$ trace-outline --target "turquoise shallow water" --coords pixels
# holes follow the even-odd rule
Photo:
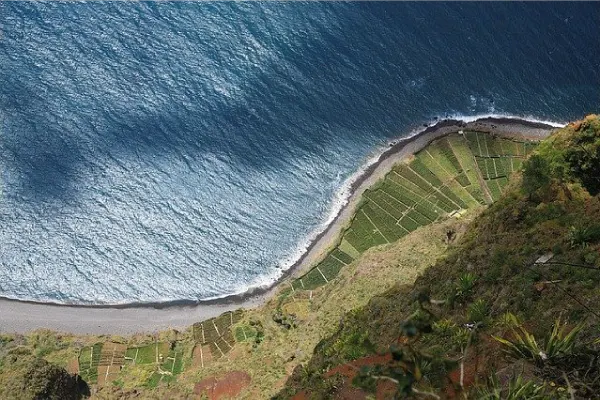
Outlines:
[[[213,298],[243,291],[248,287],[270,283],[298,257],[312,235],[319,230],[341,203],[340,191],[351,176],[392,138],[408,134],[423,123],[447,115],[508,114],[562,122],[600,109],[600,53],[597,48],[599,7],[593,3],[530,4],[402,3],[37,3],[1,2],[0,7],[0,161],[2,196],[0,203],[0,295],[19,299],[83,303],[121,303]]]

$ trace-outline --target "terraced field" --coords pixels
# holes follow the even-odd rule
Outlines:
[[[155,369],[147,380],[144,386],[155,387],[161,382],[167,382],[175,380],[177,375],[183,371],[183,349],[177,346],[172,347],[168,342],[157,342],[143,346],[129,348],[124,344],[105,342],[82,348],[78,356],[79,373],[86,382],[102,386],[111,384],[119,379],[122,368],[147,365],[153,365]]]
[[[241,320],[243,313],[242,309],[237,311],[224,313],[218,317],[207,320],[193,325],[193,336],[197,346],[202,366],[209,357],[212,360],[217,359],[224,356],[232,349],[236,342],[232,330],[232,326]]]
[[[364,193],[351,224],[343,233],[340,242],[320,263],[300,278],[292,281],[290,291],[311,290],[327,283],[336,277],[341,268],[349,264],[370,247],[394,242],[420,227],[470,208],[491,203],[499,198],[511,174],[521,168],[524,158],[536,147],[535,143],[502,138],[479,132],[463,132],[446,136],[435,141],[417,153],[410,162],[398,164],[382,180]]]

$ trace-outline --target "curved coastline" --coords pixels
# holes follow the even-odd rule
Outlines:
[[[304,242],[309,244],[300,248],[299,256],[289,267],[281,271],[280,276],[268,285],[250,288],[241,293],[203,300],[184,299],[180,300],[115,304],[72,304],[13,299],[0,296],[0,332],[25,332],[39,328],[47,328],[75,333],[91,334],[117,333],[126,334],[144,331],[156,331],[168,328],[183,328],[196,322],[216,316],[224,312],[242,307],[247,308],[257,307],[268,301],[281,282],[291,276],[303,273],[323,256],[338,238],[342,229],[352,216],[359,198],[365,190],[384,176],[395,164],[426,146],[435,139],[463,129],[472,129],[497,135],[533,140],[544,138],[562,124],[500,115],[469,117],[458,116],[448,119],[437,120],[413,130],[409,136],[392,141],[387,147],[347,180],[336,196],[343,190],[349,195],[338,204],[334,205],[327,221]]]

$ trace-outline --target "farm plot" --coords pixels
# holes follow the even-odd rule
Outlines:
[[[97,379],[97,384],[101,386],[114,380],[116,380],[125,362],[125,354],[127,349],[126,345],[117,343],[105,342],[102,347],[98,364],[97,371],[98,376]]]
[[[183,349],[176,346],[168,351],[166,354],[161,356],[157,370],[153,372],[146,382],[146,386],[151,387],[155,387],[162,382],[171,382],[175,380],[177,376],[183,371]]]
[[[466,187],[464,179],[460,182],[471,195],[474,198],[481,204],[491,203],[492,199],[487,197],[484,188],[480,185],[483,183],[479,170],[472,153],[464,137],[460,135],[450,135],[447,139],[448,143],[455,155],[462,168],[464,176],[466,177],[469,183]]]
[[[299,290],[313,290],[331,281],[345,265],[349,264],[362,253],[372,247],[394,242],[414,230],[452,214],[456,211],[490,203],[500,197],[510,174],[520,169],[524,156],[534,148],[535,144],[496,137],[481,132],[467,132],[463,134],[452,134],[433,142],[424,149],[418,152],[410,162],[396,165],[383,179],[365,193],[348,228],[343,232],[340,244],[326,255],[324,259],[301,277],[290,282],[288,293]],[[210,349],[219,354],[220,348]]]
[[[143,346],[128,348],[124,357],[125,361],[132,365],[151,364],[157,364],[161,362],[161,358],[169,352],[169,344],[165,342],[157,342]]]
[[[501,195],[503,189],[508,182],[508,177],[522,167],[524,157],[528,154],[535,148],[536,144],[529,142],[522,142],[510,139],[500,138],[495,138],[488,135],[476,132],[467,132],[465,135],[470,148],[474,155],[477,166],[491,196],[493,201],[497,200]]]
[[[81,349],[78,359],[79,367],[79,374],[83,380],[90,384],[94,384],[97,383],[98,377],[98,367],[101,355],[103,344],[101,343],[97,343],[92,346],[85,347]]]
[[[205,346],[209,346],[212,359],[220,358],[229,352],[235,343],[231,327],[241,319],[243,314],[242,309],[222,314],[218,317],[194,324],[193,327],[193,334],[194,340],[198,345]]]

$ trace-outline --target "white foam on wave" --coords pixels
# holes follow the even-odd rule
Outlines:
[[[502,113],[486,113],[484,114],[465,115],[463,114],[451,114],[446,116],[442,119],[452,119],[461,120],[468,123],[473,122],[480,119],[490,118],[509,119],[515,119],[535,123],[540,123],[552,126],[558,128],[564,127],[568,122],[559,122],[547,120],[539,119],[534,116],[528,115],[527,116],[510,114]]]

